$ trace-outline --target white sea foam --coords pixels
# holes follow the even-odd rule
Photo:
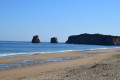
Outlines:
[[[69,52],[73,52],[86,51],[98,50],[111,49],[115,49],[120,48],[120,47],[114,47],[110,48],[100,48],[88,49],[74,50],[66,50],[60,51],[46,52],[32,52],[18,53],[8,53],[0,54],[0,58],[12,57],[21,56],[33,55],[44,54],[57,53],[62,53]]]

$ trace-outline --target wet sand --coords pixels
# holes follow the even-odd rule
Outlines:
[[[21,57],[5,58],[0,59],[0,64],[4,63],[8,63],[17,62],[25,60],[41,60],[45,59],[49,60],[53,60],[61,58],[72,57],[80,57],[80,58],[68,60],[63,61],[51,62],[46,63],[42,64],[37,64],[26,67],[18,68],[14,68],[7,70],[0,70],[0,80],[119,80],[120,78],[120,49],[106,49],[108,50],[103,50],[87,51],[77,52],[61,53],[45,54],[37,55],[25,56]],[[91,55],[93,56],[88,56]],[[83,57],[86,56],[88,57]]]

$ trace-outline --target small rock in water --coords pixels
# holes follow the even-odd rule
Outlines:
[[[58,43],[58,42],[56,37],[52,37],[51,39],[51,43]]]
[[[33,36],[32,43],[40,43],[39,36],[37,35],[35,36]]]

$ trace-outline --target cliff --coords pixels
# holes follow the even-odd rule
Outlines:
[[[89,34],[85,33],[85,34],[76,35],[70,36],[69,37],[67,41],[66,42],[66,43],[71,44],[84,44],[97,45],[120,45],[120,36],[104,35],[102,34]]]

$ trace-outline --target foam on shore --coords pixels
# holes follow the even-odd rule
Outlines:
[[[74,52],[87,51],[98,50],[111,49],[116,49],[120,48],[120,47],[115,47],[113,48],[100,48],[90,49],[76,50],[66,50],[60,51],[46,52],[31,52],[17,53],[8,53],[0,54],[0,58],[5,58],[12,57],[23,56],[34,55],[45,54],[58,53],[63,53],[70,52]]]

